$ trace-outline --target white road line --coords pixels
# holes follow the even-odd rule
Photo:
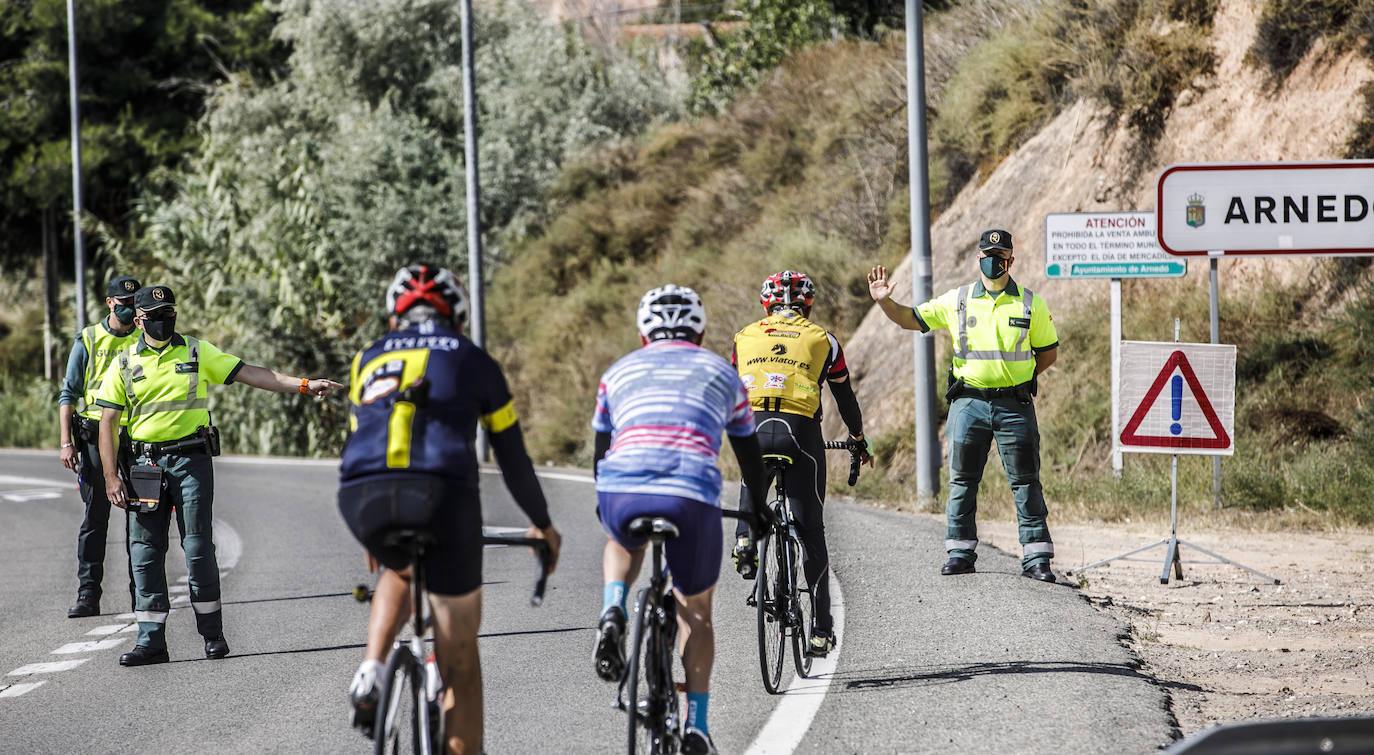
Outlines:
[[[132,612],[115,615],[115,618],[122,620],[136,620],[136,614]]]
[[[70,643],[52,651],[52,654],[72,654],[96,651],[108,649],[123,645],[127,642],[122,638],[115,638],[102,640]]]
[[[22,503],[41,500],[48,500],[60,498],[62,494],[60,491],[49,488],[37,489],[11,491],[6,491],[0,494],[0,498],[10,501]]]
[[[22,695],[46,683],[45,681],[39,681],[12,685],[0,689],[0,698],[15,697]]]
[[[231,569],[236,565],[242,554],[242,540],[236,530],[224,521],[216,518],[212,524],[215,534],[215,544],[222,578],[227,570]]]
[[[588,484],[594,483],[594,477],[589,473],[580,474],[567,472],[547,471],[536,468],[535,470],[537,477],[558,480],[589,483]],[[490,467],[480,467],[479,472],[485,474],[497,475],[502,473],[498,468]]]
[[[762,729],[746,751],[746,755],[769,755],[794,752],[807,732],[826,695],[842,649],[844,628],[844,598],[838,581],[832,571],[830,578],[833,617],[836,646],[827,657],[813,661],[811,675],[805,679],[795,677]]]
[[[45,673],[51,673],[69,670],[87,662],[90,658],[79,658],[70,660],[51,662],[31,663],[9,672],[6,676],[21,676]]]
[[[315,459],[284,457],[227,456],[217,457],[216,463],[280,466],[337,467],[340,463],[339,459]]]
[[[86,633],[87,636],[108,636],[128,630],[131,624],[117,624],[115,625],[106,625],[94,628]]]
[[[41,478],[7,475],[0,474],[0,484],[6,484],[38,486],[46,488],[58,487],[61,488],[71,487],[75,488],[76,483],[76,479],[74,475],[67,480],[56,480],[49,478]]]

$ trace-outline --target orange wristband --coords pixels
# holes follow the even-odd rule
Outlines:
[[[301,378],[299,389],[299,393],[304,394],[308,393],[308,384],[309,380],[306,378]]]

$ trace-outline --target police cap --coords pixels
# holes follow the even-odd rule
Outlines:
[[[135,294],[135,305],[137,309],[145,310],[152,310],[175,305],[175,299],[172,291],[169,287],[161,285],[142,287]]]
[[[978,243],[978,250],[981,251],[992,249],[1004,250],[1009,252],[1013,251],[1013,246],[1011,234],[1005,230],[995,229],[991,229],[983,232]]]
[[[120,299],[134,296],[136,291],[142,286],[135,278],[127,276],[120,276],[109,281],[106,297]]]

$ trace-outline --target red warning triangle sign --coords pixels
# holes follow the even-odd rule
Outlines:
[[[1139,406],[1125,426],[1120,436],[1123,445],[1175,448],[1222,449],[1230,447],[1230,438],[1210,402],[1183,351],[1177,350],[1170,355],[1158,376],[1146,392]],[[1211,438],[1179,437],[1170,435],[1158,436],[1139,435],[1137,430],[1175,370],[1179,370],[1190,389],[1215,437]]]

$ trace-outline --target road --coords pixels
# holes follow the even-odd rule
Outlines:
[[[216,532],[222,570],[228,659],[207,661],[189,609],[179,608],[169,617],[170,664],[132,669],[119,667],[117,657],[133,644],[121,521],[112,523],[102,616],[71,620],[64,615],[75,594],[74,548],[82,511],[72,475],[59,467],[55,452],[0,451],[0,639],[0,749],[9,752],[364,752],[368,743],[349,728],[345,689],[361,656],[367,609],[349,595],[353,585],[370,581],[360,553],[334,508],[337,468],[333,462],[223,457],[216,460]],[[1119,641],[1121,625],[1093,610],[1072,588],[1020,578],[1017,558],[989,549],[981,555],[975,576],[940,577],[942,529],[926,519],[831,501],[826,518],[844,621],[833,671],[782,696],[769,696],[760,683],[747,585],[725,567],[716,600],[717,656],[710,709],[712,737],[723,752],[1145,753],[1170,743],[1173,727],[1164,692],[1142,673]],[[615,690],[592,675],[590,654],[600,602],[600,533],[589,476],[576,470],[545,470],[542,480],[556,522],[565,535],[565,552],[543,608],[527,606],[536,565],[526,551],[487,549],[482,637],[487,750],[492,753],[612,752],[624,746],[624,716],[611,708]],[[482,475],[485,523],[517,527],[527,524],[501,486],[499,474]],[[185,560],[175,544],[168,556],[169,583],[184,585]]]

